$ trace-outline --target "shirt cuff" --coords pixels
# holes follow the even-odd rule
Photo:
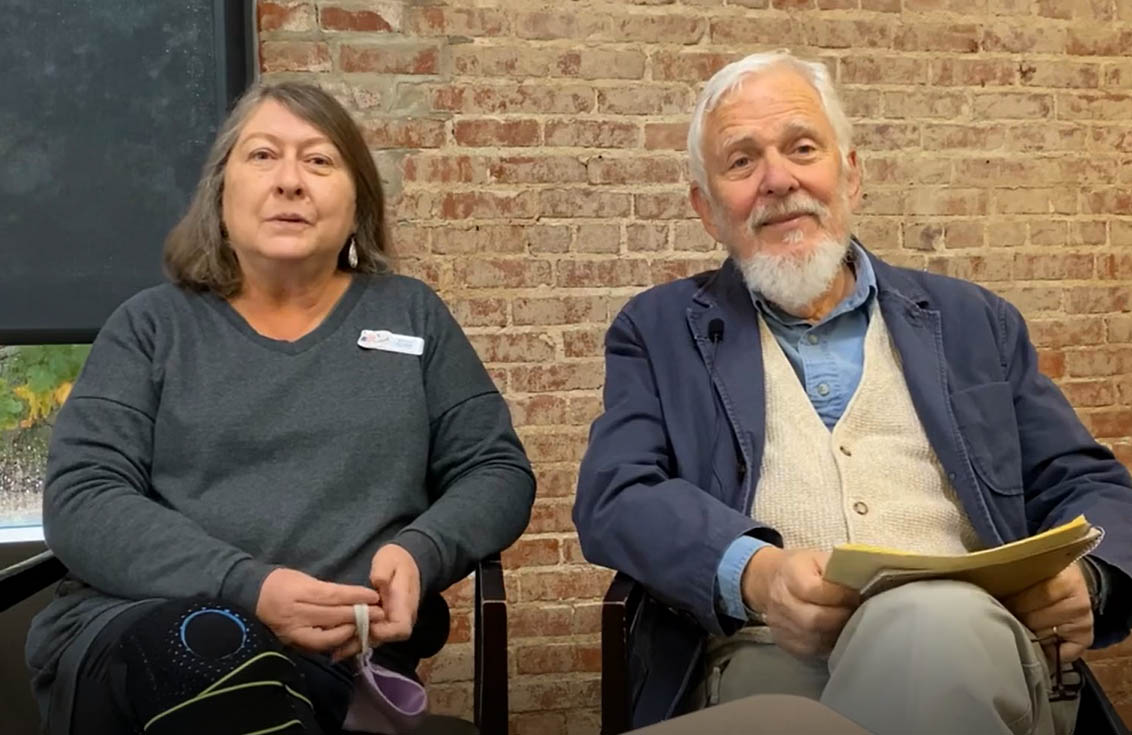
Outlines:
[[[748,612],[742,597],[741,584],[743,571],[751,557],[760,549],[771,544],[749,536],[740,536],[733,541],[724,553],[718,568],[716,578],[716,601],[718,610],[732,618],[743,621],[748,620]]]

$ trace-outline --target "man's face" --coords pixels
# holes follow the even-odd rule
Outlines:
[[[707,231],[741,261],[757,255],[792,261],[809,259],[825,242],[848,243],[850,216],[860,197],[860,179],[855,152],[850,153],[847,167],[842,164],[834,130],[823,109],[819,94],[807,80],[791,69],[774,69],[748,77],[738,88],[725,96],[704,122],[703,152],[708,192],[694,185],[691,200]]]

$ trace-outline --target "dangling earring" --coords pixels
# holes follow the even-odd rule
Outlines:
[[[358,254],[357,252],[355,236],[351,234],[347,254],[347,261],[350,268],[357,268],[358,264]]]

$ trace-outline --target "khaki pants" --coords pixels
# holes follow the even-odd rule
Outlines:
[[[759,643],[737,636],[713,648],[706,661],[705,677],[689,705],[708,706],[758,694],[794,694],[818,700],[877,735],[1067,735],[1072,732],[1077,702],[1049,703],[1050,672],[1044,656],[1027,629],[997,601],[973,585],[948,580],[909,583],[865,601],[849,620],[828,660],[800,661],[773,644]]]

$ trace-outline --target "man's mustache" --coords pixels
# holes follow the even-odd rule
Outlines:
[[[829,216],[829,209],[809,195],[799,192],[778,201],[758,207],[752,213],[749,219],[749,225],[752,231],[772,221],[788,219],[795,216],[804,215],[815,215],[823,224]]]

